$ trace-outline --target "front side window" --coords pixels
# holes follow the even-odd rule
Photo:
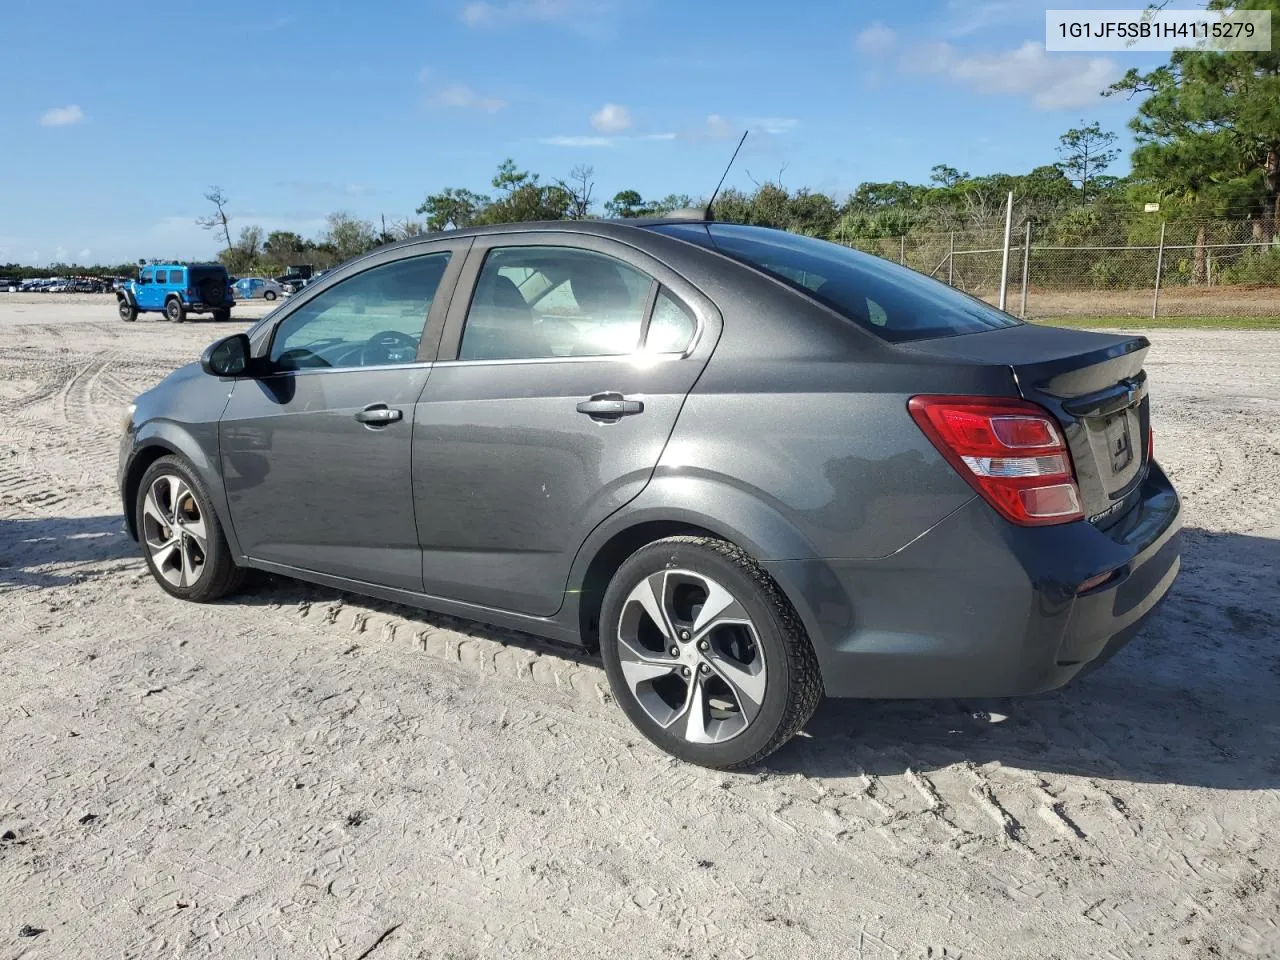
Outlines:
[[[282,320],[274,335],[270,356],[275,366],[285,369],[374,366],[415,361],[428,312],[451,255],[443,252],[386,263],[350,277],[307,301]]]
[[[887,341],[898,342],[953,336],[1018,325],[1016,318],[931,278],[888,261],[829,242],[781,231],[736,224],[663,224],[654,229],[719,252],[786,282]]]
[[[140,284],[144,285],[152,283],[153,277],[153,272],[149,269],[145,269],[140,273],[139,280]]]
[[[582,249],[547,246],[494,248],[485,259],[468,312],[459,353],[461,360],[528,359],[582,356],[609,356],[630,354],[638,349],[645,309],[653,282],[646,274],[614,258]]]

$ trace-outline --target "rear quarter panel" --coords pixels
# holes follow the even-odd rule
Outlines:
[[[752,536],[760,560],[885,557],[904,546],[973,497],[973,491],[945,461],[909,417],[906,404],[912,395],[927,392],[1017,394],[1009,373],[964,363],[929,361],[902,351],[777,282],[722,260],[712,295],[723,314],[723,332],[706,370],[687,399],[650,485],[665,490],[682,477],[712,483],[740,494],[721,503],[754,501],[794,533],[787,538]],[[754,521],[723,517],[729,524],[748,531]]]

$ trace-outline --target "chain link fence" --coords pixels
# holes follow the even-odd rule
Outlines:
[[[1062,317],[1153,317],[1162,316],[1245,317],[1280,316],[1280,234],[1268,239],[1266,226],[1257,220],[1098,220],[1086,218],[1044,226],[1015,214],[1009,244],[1005,307],[1009,312],[1031,319]],[[845,244],[905,265],[998,305],[1005,249],[1003,225],[997,229],[963,229],[914,233],[898,237],[847,239]]]

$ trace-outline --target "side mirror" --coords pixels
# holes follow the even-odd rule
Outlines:
[[[247,335],[241,333],[229,336],[214,342],[202,354],[200,364],[205,373],[220,377],[237,377],[247,375],[251,361],[251,346]]]

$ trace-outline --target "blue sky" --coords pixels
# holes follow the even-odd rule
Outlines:
[[[175,3],[10,0],[5,5],[0,110],[0,260],[110,262],[147,257],[210,257],[218,244],[195,225],[207,186],[218,183],[230,198],[234,229],[249,223],[315,235],[327,211],[345,209],[375,220],[409,217],[426,194],[450,185],[482,190],[504,156],[550,179],[583,162],[594,166],[598,199],[630,187],[647,196],[709,193],[744,126],[753,132],[728,183],[747,188],[768,177],[841,194],[865,180],[925,180],[936,162],[973,172],[1022,171],[1053,160],[1057,135],[1085,118],[1122,133],[1133,105],[1096,94],[1129,66],[1159,63],[1149,55],[1044,53],[1044,4],[1024,0],[924,0],[898,3],[657,0],[439,0]]]

